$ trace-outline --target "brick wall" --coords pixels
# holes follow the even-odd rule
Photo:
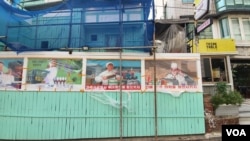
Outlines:
[[[239,124],[239,117],[237,116],[224,116],[218,117],[214,115],[214,110],[212,105],[210,101],[211,97],[211,94],[204,94],[204,105],[205,117],[205,121],[206,133],[215,132],[221,132],[221,127],[222,125],[233,124]]]

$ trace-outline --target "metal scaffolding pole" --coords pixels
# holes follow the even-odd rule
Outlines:
[[[153,78],[154,76],[154,82],[153,80],[154,84],[154,111],[155,125],[155,141],[158,141],[158,126],[157,117],[158,119],[157,112],[157,99],[156,84],[156,47],[153,47],[152,50],[153,54],[154,66],[153,65],[154,69],[154,74]]]

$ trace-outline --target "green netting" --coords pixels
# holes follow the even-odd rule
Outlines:
[[[46,0],[24,1],[26,0],[15,0],[11,3],[5,2],[8,0],[2,0],[0,3],[0,14],[1,18],[0,25],[1,29],[0,34],[0,41],[12,50],[20,52],[21,51],[40,51],[57,50],[63,48],[76,49],[85,46],[92,48],[110,48],[114,47],[123,48],[129,48],[140,51],[150,51],[150,49],[145,46],[152,46],[153,35],[154,31],[154,14],[152,14],[154,10],[154,4],[153,0],[54,0],[55,2],[46,3]]]

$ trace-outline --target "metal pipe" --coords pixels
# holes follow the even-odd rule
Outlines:
[[[72,32],[72,23],[73,15],[73,11],[71,7],[70,12],[70,17],[69,30],[69,35],[68,42],[68,46],[69,48],[71,44]],[[62,34],[62,33],[61,32],[61,34]]]
[[[194,44],[196,48],[196,52],[192,52],[195,53],[199,53],[199,36],[197,32],[198,19],[196,19],[194,18]],[[197,11],[196,10],[196,4],[195,3],[193,4],[194,8],[194,17],[195,15]]]
[[[153,75],[154,79],[154,113],[155,115],[154,114],[155,120],[155,141],[158,141],[158,124],[157,119],[158,121],[157,110],[157,100],[156,85],[157,87],[156,82],[156,48],[154,48],[156,47],[152,48],[153,54],[154,64],[153,68],[154,66],[154,77]]]
[[[155,38],[155,34],[153,34],[153,44],[154,46],[155,47],[151,48],[152,53],[153,51],[154,65],[154,110],[155,126],[155,141],[158,141],[158,127],[157,123],[158,125],[157,120],[157,101],[156,86],[156,53]],[[153,1],[153,19],[155,25],[155,1]]]
[[[123,117],[123,113],[121,112],[123,112],[123,108],[122,101],[123,100],[122,97],[122,77],[121,79],[122,73],[122,50],[120,50],[120,65],[119,72],[120,70],[119,75],[120,75],[119,78],[120,76],[119,85],[120,89],[119,87],[120,91],[120,140],[122,141],[123,135],[123,123],[122,125],[123,119],[122,121]]]
[[[122,41],[123,37],[123,9],[122,0],[119,0],[119,8],[120,6],[119,13],[119,27],[120,33],[119,38],[119,42],[120,50],[119,48],[120,58],[120,76],[119,76],[120,78],[119,83],[120,81],[119,87],[120,85],[120,141],[124,140],[123,139],[123,110],[122,99],[123,101],[122,96],[122,89],[121,84],[122,86],[121,81],[122,83],[121,79],[122,73],[121,75],[122,63],[122,49],[121,49],[123,46],[123,39]]]
[[[148,48],[152,48],[156,46],[136,46],[134,47],[101,47],[97,48],[93,47],[94,48],[89,48],[89,50],[97,50],[104,49],[108,50],[121,49],[139,49]],[[72,50],[83,50],[83,47],[79,47],[81,48],[59,48],[59,50],[67,50],[65,51]]]

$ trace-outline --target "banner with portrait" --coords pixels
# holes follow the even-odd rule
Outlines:
[[[117,60],[97,60],[93,59],[91,60],[87,60],[86,73],[86,90],[121,90],[119,89],[126,90],[141,90],[141,60],[121,60],[123,61]]]
[[[119,54],[113,52],[109,53],[103,52],[94,53],[80,52],[74,52],[72,55],[65,52],[43,52],[39,53],[35,52],[18,54],[18,55],[13,52],[0,52],[0,90],[48,91],[118,91],[122,90],[146,92],[153,91],[171,93],[176,92],[180,93],[184,92],[202,92],[202,87],[200,58],[200,54],[174,53],[155,53],[155,59],[150,54],[134,53],[132,56],[131,53],[124,53],[121,60]]]
[[[23,63],[23,58],[0,58],[0,90],[10,90],[21,89],[22,85],[22,81]]]
[[[69,59],[49,58],[29,58],[28,61],[26,79],[26,89],[33,90],[39,90],[60,91],[69,91],[73,90],[78,91],[81,89],[82,81],[82,59]]]
[[[200,87],[199,81],[198,81],[200,77],[199,76],[197,65],[197,60],[193,59],[175,59],[169,58],[171,59],[164,59],[153,61],[155,60],[146,60],[145,63],[145,86],[147,90],[153,90],[154,86],[156,85],[158,91],[164,91],[175,92],[180,91],[178,92],[189,91],[199,91]],[[154,84],[154,74],[156,79],[156,84]],[[154,72],[154,63],[156,68],[156,72]]]

